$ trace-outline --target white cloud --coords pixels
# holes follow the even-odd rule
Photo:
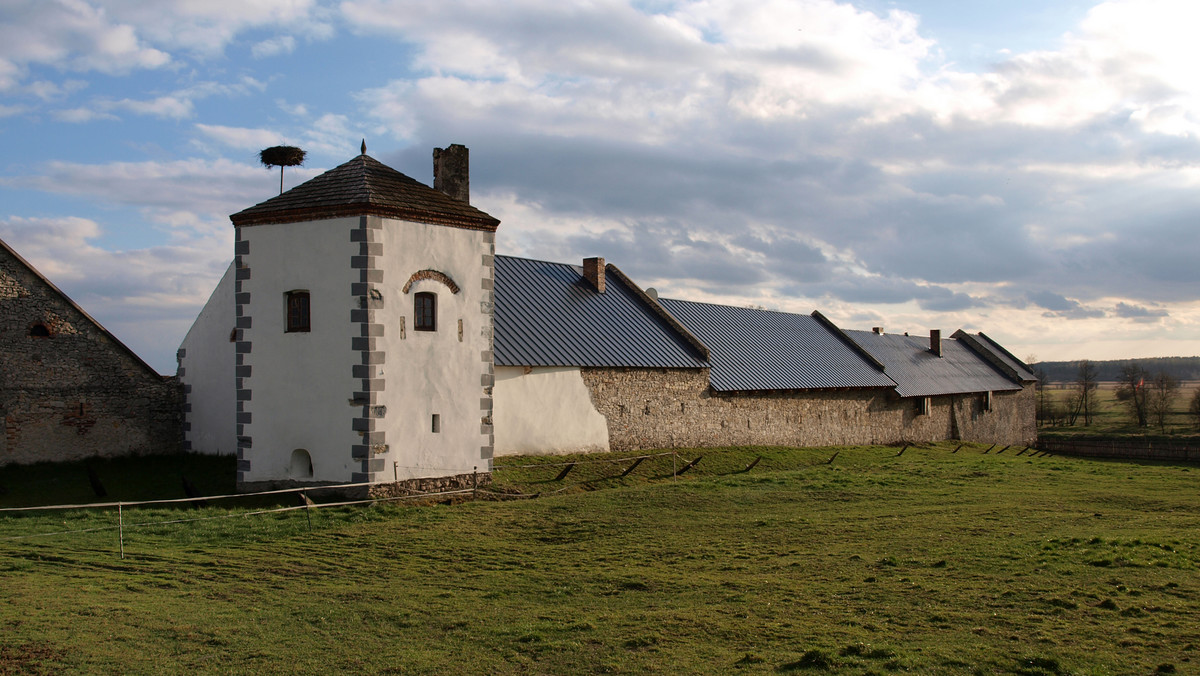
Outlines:
[[[100,223],[84,218],[31,218],[9,217],[0,219],[0,236],[81,306],[161,372],[174,372],[173,351],[227,265],[232,252],[232,228],[227,228],[196,237],[183,238],[164,246],[120,251],[107,250],[93,243],[103,234]]]
[[[196,129],[205,136],[219,142],[224,145],[241,150],[258,150],[271,146],[284,144],[288,141],[279,134],[271,130],[213,125],[197,124]]]
[[[223,160],[184,159],[170,162],[121,162],[102,164],[85,164],[57,161],[44,164],[38,174],[14,177],[0,177],[0,185],[87,197],[101,203],[126,205],[143,208],[208,214],[227,215],[270,197],[271,176],[255,166]]]
[[[0,90],[13,87],[29,64],[42,64],[78,71],[98,71],[111,74],[123,74],[132,70],[160,68],[169,64],[171,58],[167,53],[146,45],[138,37],[134,27],[111,17],[106,9],[95,7],[82,0],[8,0],[5,21],[0,22]]]
[[[265,58],[292,53],[296,45],[295,38],[291,36],[281,36],[270,39],[258,43],[253,46],[251,50],[252,56],[256,58]]]

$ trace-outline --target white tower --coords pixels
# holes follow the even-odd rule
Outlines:
[[[494,234],[500,221],[468,204],[467,148],[456,145],[434,151],[436,191],[363,154],[280,195],[231,216],[236,232],[234,271],[236,433],[239,484],[244,487],[296,482],[382,482],[490,471],[492,451],[492,322]]]

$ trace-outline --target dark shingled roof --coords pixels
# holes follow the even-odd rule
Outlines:
[[[701,368],[707,366],[703,348],[681,327],[676,327],[668,316],[658,314],[647,296],[613,266],[606,266],[606,292],[598,293],[584,277],[580,266],[497,255],[495,260],[494,305],[494,355],[497,366],[567,366]]]
[[[1007,350],[982,332],[972,335],[960,330],[954,333],[953,338],[960,340],[982,357],[989,361],[1008,377],[1021,382],[1035,382],[1038,378],[1025,363],[1018,359]]]
[[[893,387],[895,383],[832,332],[816,317],[811,316],[669,299],[663,298],[658,302],[710,348],[710,384],[715,391],[750,391],[831,388]]]
[[[960,341],[945,337],[941,342],[943,355],[939,357],[930,352],[930,338],[892,334],[877,334],[869,331],[845,330],[847,335],[885,365],[885,372],[896,384],[896,393],[903,397],[929,396],[994,391],[1019,391],[1022,387],[1003,375],[987,361]]]
[[[247,226],[272,223],[284,223],[364,215],[375,215],[404,220],[495,232],[500,221],[465,202],[456,200],[393,169],[364,154],[357,157],[277,196],[230,216],[234,226]]]

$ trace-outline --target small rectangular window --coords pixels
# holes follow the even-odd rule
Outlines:
[[[931,408],[931,397],[918,397],[915,402],[916,414],[919,415],[926,415],[930,414]]]
[[[293,291],[286,294],[286,332],[309,332],[311,327],[310,322],[310,297],[308,291]]]
[[[985,412],[989,412],[993,410],[993,395],[991,391],[985,393],[983,400],[983,409]]]
[[[414,330],[419,331],[436,331],[436,294],[429,292],[420,292],[415,294],[414,299]]]
[[[440,414],[432,414],[432,433],[440,433]]]

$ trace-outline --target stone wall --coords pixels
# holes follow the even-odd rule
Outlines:
[[[715,393],[708,389],[708,370],[584,368],[582,374],[597,410],[607,418],[611,450],[739,445],[811,446],[934,441],[957,438],[969,441],[1009,444],[1032,444],[1036,436],[1032,387],[1018,392],[994,393],[991,411],[982,411],[983,394],[932,396],[928,414],[919,414],[917,400],[898,398],[888,389],[811,390],[758,393]]]
[[[0,464],[77,460],[85,457],[178,451],[181,436],[180,419],[181,399],[176,379],[161,377],[4,246],[0,246],[0,426],[4,427],[0,447]]]

